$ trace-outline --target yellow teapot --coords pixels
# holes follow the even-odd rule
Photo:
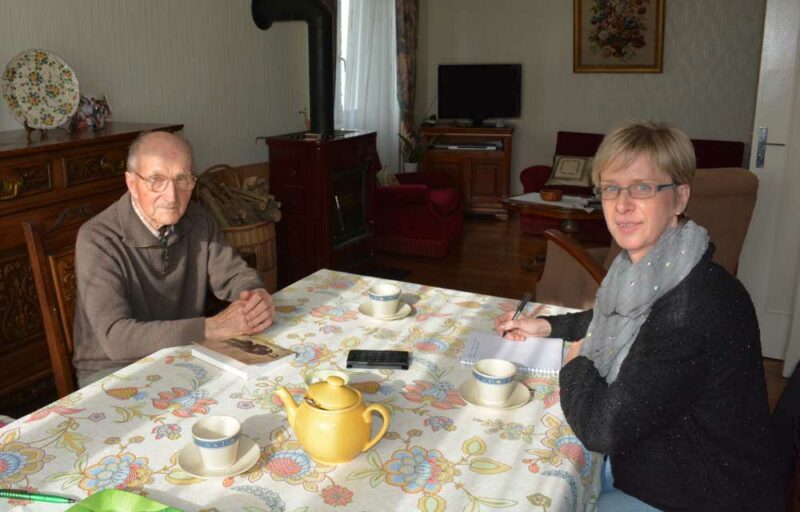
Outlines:
[[[283,386],[274,392],[283,402],[289,422],[305,452],[316,461],[325,464],[338,464],[352,460],[360,453],[366,451],[375,445],[385,434],[390,422],[390,412],[385,406],[378,404],[365,406],[360,392],[346,385],[340,376],[330,376],[324,381],[317,382],[309,386],[303,402],[298,406],[288,391]],[[382,415],[383,423],[378,433],[370,439],[373,412]]]

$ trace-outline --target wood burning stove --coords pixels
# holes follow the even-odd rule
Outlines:
[[[305,21],[308,25],[309,69],[311,129],[314,137],[304,132],[265,138],[269,149],[270,171],[270,190],[281,203],[282,219],[277,226],[278,272],[279,287],[286,286],[321,268],[354,269],[372,254],[374,178],[379,166],[374,133],[353,131],[337,132],[333,129],[334,66],[333,37],[334,2],[323,0],[252,0],[251,9],[253,20],[260,29],[267,30],[275,21]]]
[[[379,168],[374,132],[351,132],[335,137],[308,141],[302,133],[267,138],[270,164],[270,190],[281,204],[282,218],[277,225],[278,275],[279,287],[284,287],[322,268],[354,270],[371,256],[373,242],[375,174]]]

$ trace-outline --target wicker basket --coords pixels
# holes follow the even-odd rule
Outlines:
[[[269,292],[274,293],[277,287],[276,231],[274,223],[269,221],[263,221],[258,223],[242,226],[222,228],[222,231],[228,243],[239,252],[248,264],[257,270]]]

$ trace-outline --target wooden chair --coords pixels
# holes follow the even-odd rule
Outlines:
[[[71,393],[77,389],[75,374],[72,359],[74,348],[72,330],[75,307],[77,286],[74,266],[75,244],[78,229],[82,223],[94,214],[88,207],[65,209],[48,228],[43,228],[34,223],[24,222],[23,227],[38,298],[57,391],[59,398]]]
[[[741,251],[755,204],[758,187],[758,179],[750,170],[739,168],[723,168],[719,169],[697,169],[692,185],[692,191],[687,210],[688,217],[707,229],[716,249],[713,259],[735,276]],[[581,309],[592,308],[597,289],[605,276],[607,269],[621,249],[613,240],[610,247],[586,248],[556,229],[549,229],[544,232],[547,243],[545,265],[540,279],[536,286],[535,295],[537,302],[559,305]]]

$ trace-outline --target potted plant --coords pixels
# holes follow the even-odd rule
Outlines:
[[[421,143],[421,139],[418,134],[412,133],[407,136],[399,133],[401,144],[401,153],[403,157],[404,167],[404,172],[417,172],[419,163],[421,162],[424,152],[434,143],[435,138],[424,144]]]

